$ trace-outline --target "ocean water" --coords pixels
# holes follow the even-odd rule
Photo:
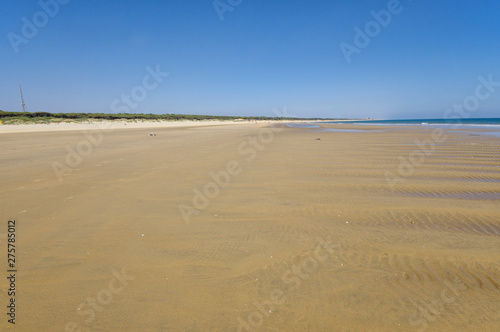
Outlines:
[[[335,121],[323,122],[326,123],[339,123],[362,124],[372,124],[395,125],[440,125],[463,126],[491,126],[500,127],[500,118],[464,118],[462,119],[413,119],[391,120],[366,120],[344,121]]]
[[[329,121],[323,123],[335,123],[356,124],[379,125],[395,125],[399,126],[403,125],[412,126],[425,126],[438,127],[466,132],[472,134],[490,135],[500,137],[500,118],[459,118],[457,119],[413,119],[391,120],[366,120],[344,121]]]

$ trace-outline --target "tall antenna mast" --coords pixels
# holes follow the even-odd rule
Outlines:
[[[21,99],[21,103],[23,110],[23,112],[27,112],[27,110],[26,105],[24,100],[22,91],[21,86],[22,85],[19,85],[20,89]]]

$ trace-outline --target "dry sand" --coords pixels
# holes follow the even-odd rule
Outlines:
[[[30,124],[8,125],[0,125],[0,133],[38,132],[57,131],[91,130],[96,129],[128,129],[132,128],[136,129],[140,128],[143,129],[182,127],[219,125],[248,123],[249,122],[237,121],[221,121],[217,120],[189,121],[126,121],[97,121],[75,122],[64,122],[41,124]]]
[[[0,134],[0,229],[1,253],[0,276],[1,330],[44,331],[237,331],[330,331],[499,331],[500,323],[500,139],[449,131],[443,136],[423,128],[340,125],[327,125],[342,128],[363,128],[369,132],[321,132],[310,129],[271,127],[265,124],[245,124],[153,129],[157,136],[150,136],[151,128],[92,130],[87,138],[82,131],[48,131]],[[17,220],[16,326],[7,323],[6,234],[8,218]],[[194,200],[195,192],[205,189],[211,198]],[[193,213],[188,222],[182,217],[179,206]],[[68,157],[68,150],[84,152],[81,159]],[[414,142],[416,138],[427,142],[425,153]],[[220,185],[215,184],[210,173],[218,174]],[[52,167],[59,166],[61,182]]]

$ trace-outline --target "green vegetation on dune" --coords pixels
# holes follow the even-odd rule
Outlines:
[[[276,117],[254,116],[225,116],[203,115],[169,114],[142,114],[120,113],[116,114],[98,113],[60,113],[38,112],[5,112],[0,110],[0,120],[5,124],[34,123],[76,122],[98,120],[124,120],[171,121],[194,120],[282,120],[331,120],[333,119],[307,118]]]

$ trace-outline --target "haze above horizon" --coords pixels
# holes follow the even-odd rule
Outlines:
[[[319,0],[311,2],[293,0],[281,3],[258,0],[152,1],[123,1],[32,0],[5,3],[1,15],[2,78],[0,82],[1,111],[21,111],[19,88],[21,83],[28,111],[89,113],[163,113],[251,116],[282,116],[337,118],[418,119],[452,117],[475,118],[499,117],[500,101],[500,71],[498,59],[500,52],[500,3],[494,0],[442,2],[401,0],[368,0],[349,2]]]

